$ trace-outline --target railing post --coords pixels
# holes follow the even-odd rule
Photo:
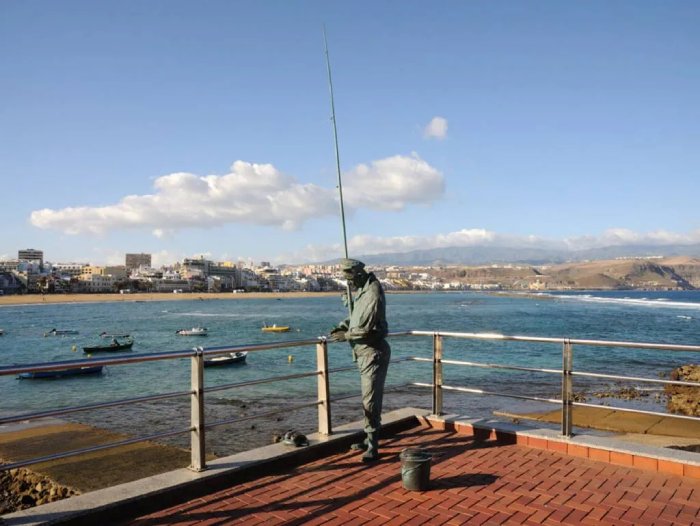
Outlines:
[[[192,428],[191,435],[191,462],[190,469],[198,472],[206,469],[205,445],[204,399],[203,364],[204,360],[201,347],[191,359],[191,424]]]
[[[436,333],[433,336],[433,399],[432,404],[433,414],[437,416],[441,415],[443,412],[443,394],[442,390],[443,378],[442,360],[443,344],[443,337]]]
[[[561,427],[561,434],[566,437],[572,437],[572,419],[573,385],[572,373],[573,365],[573,351],[572,344],[568,340],[563,344],[562,365],[562,404]]]
[[[330,386],[328,368],[328,356],[327,349],[328,345],[326,339],[322,338],[316,345],[317,357],[317,367],[318,375],[317,384],[319,405],[318,406],[318,433],[328,435],[332,434],[330,396]]]

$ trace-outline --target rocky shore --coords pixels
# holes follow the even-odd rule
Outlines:
[[[19,468],[0,472],[0,515],[67,498],[78,493],[76,490],[58,484],[47,477],[37,474],[27,469]]]
[[[700,416],[700,388],[687,386],[665,385],[665,391],[667,398],[667,410],[672,413],[693,416]],[[670,380],[679,381],[700,382],[700,365],[689,364],[674,369],[670,375]]]

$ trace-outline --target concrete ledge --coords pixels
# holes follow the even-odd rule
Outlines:
[[[520,424],[513,424],[491,419],[476,419],[455,415],[443,415],[439,417],[431,415],[417,417],[421,422],[438,429],[454,430],[458,433],[473,436],[478,440],[494,440],[506,444],[517,444],[539,449],[545,449],[592,460],[605,462],[616,465],[625,466],[700,479],[700,454],[686,451],[651,446],[633,443],[609,437],[583,433],[574,436],[568,440],[555,430],[546,428],[536,428]]]
[[[283,444],[273,444],[209,462],[205,471],[197,473],[187,469],[180,469],[51,503],[2,516],[4,526],[25,526],[41,524],[68,524],[83,525],[106,524],[142,515],[222,489],[231,485],[312,461],[348,448],[351,443],[363,436],[363,422],[354,422],[337,427],[331,436],[315,434],[307,436],[311,445],[301,448],[291,448]],[[383,415],[382,438],[419,425],[419,417],[426,417],[430,411],[412,408],[404,408]]]

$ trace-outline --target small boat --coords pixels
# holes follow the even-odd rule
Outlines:
[[[77,335],[80,332],[77,330],[59,330],[54,328],[54,329],[44,333],[44,337],[51,336]]]
[[[61,369],[49,371],[38,371],[21,373],[18,375],[18,379],[53,379],[73,376],[92,375],[101,374],[104,366],[101,365],[97,366],[86,366],[74,368]]]
[[[105,331],[101,333],[100,332],[99,336],[104,339],[110,338],[114,339],[115,338],[130,338],[130,334],[121,334],[109,333]]]
[[[2,329],[0,329],[0,336],[3,336],[4,334],[4,330]]]
[[[206,336],[208,333],[208,329],[204,327],[194,327],[190,329],[180,329],[176,331],[175,330],[176,334],[184,336]]]
[[[214,357],[212,358],[205,358],[204,363],[204,367],[220,366],[244,363],[246,359],[247,352],[233,352],[228,354]]]
[[[83,352],[87,354],[89,353],[102,352],[112,352],[126,350],[130,350],[134,343],[134,339],[130,338],[120,342],[117,338],[113,338],[112,342],[108,345],[96,346],[83,347]]]
[[[260,329],[264,332],[287,332],[290,330],[290,326],[279,326],[275,324],[269,326],[266,324]]]

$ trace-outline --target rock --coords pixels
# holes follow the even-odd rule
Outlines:
[[[647,392],[637,390],[635,387],[623,387],[616,390],[605,391],[593,393],[596,398],[615,398],[627,400],[631,400],[649,396]]]
[[[692,416],[700,416],[700,387],[670,385],[666,385],[664,389],[667,396],[667,408],[670,413],[682,414]],[[670,375],[670,380],[679,381],[700,382],[700,365],[688,364],[679,367],[673,370]]]
[[[77,493],[73,490],[59,485],[48,478],[24,468],[19,468],[8,471],[0,472],[0,514],[5,514],[68,497]]]
[[[36,503],[35,499],[31,496],[26,494],[20,497],[20,503],[25,507],[31,507],[35,505]]]

